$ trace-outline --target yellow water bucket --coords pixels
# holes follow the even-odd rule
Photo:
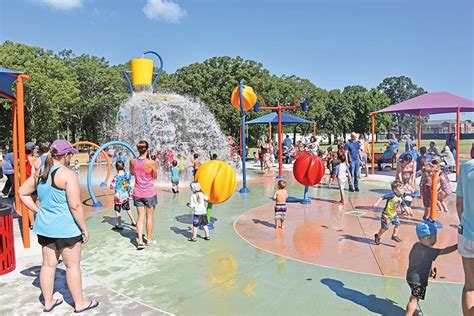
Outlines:
[[[152,82],[154,63],[152,59],[139,58],[137,59],[132,59],[131,61],[132,83],[134,87],[141,86],[151,86]]]

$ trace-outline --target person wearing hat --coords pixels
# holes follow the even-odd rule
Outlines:
[[[85,300],[82,291],[82,279],[80,265],[81,252],[82,244],[89,240],[89,235],[85,221],[80,192],[80,186],[77,178],[73,171],[67,167],[70,163],[71,157],[78,152],[67,140],[55,140],[52,145],[43,168],[37,171],[23,183],[19,190],[19,196],[24,205],[37,215],[33,229],[38,238],[38,242],[42,247],[43,261],[40,272],[40,285],[44,301],[44,311],[49,312],[62,303],[62,299],[53,299],[55,274],[59,256],[61,256],[66,267],[66,275],[70,292],[74,301],[75,312],[80,312],[97,307],[99,303],[93,300]],[[33,201],[32,194],[36,191],[40,202],[40,207]]]
[[[351,174],[351,179],[349,183],[349,192],[353,192],[354,190],[358,192],[359,190],[358,184],[359,178],[360,155],[362,154],[362,146],[358,138],[358,134],[352,131],[351,135],[350,140],[346,142],[344,147],[346,159],[349,163],[350,167],[349,169]]]
[[[460,221],[458,239],[458,244],[459,252],[462,257],[463,269],[464,269],[465,281],[462,294],[462,305],[464,315],[474,315],[474,196],[473,192],[474,182],[474,152],[471,150],[471,159],[460,166],[459,174],[456,192],[456,201],[457,213]]]
[[[187,206],[194,210],[193,220],[192,237],[188,238],[188,241],[195,242],[197,241],[197,235],[198,227],[203,226],[204,231],[205,235],[204,239],[208,241],[210,240],[208,224],[208,219],[206,207],[205,203],[208,201],[207,195],[201,191],[201,187],[199,182],[191,182],[190,186],[192,193],[189,204],[187,202]]]
[[[416,232],[419,242],[414,243],[409,255],[409,264],[406,276],[406,280],[411,290],[411,295],[406,308],[406,315],[415,315],[416,310],[419,300],[424,300],[429,277],[431,273],[432,263],[439,255],[445,255],[454,252],[457,248],[457,244],[441,249],[432,247],[436,244],[437,238],[437,228],[436,224],[430,221],[424,221],[416,225]]]

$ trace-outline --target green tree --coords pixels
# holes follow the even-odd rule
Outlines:
[[[386,94],[389,98],[392,105],[399,103],[420,95],[427,93],[424,89],[414,84],[410,78],[405,76],[400,76],[398,77],[392,77],[386,78],[378,85],[377,89]],[[398,129],[399,135],[403,135],[404,131],[407,131],[414,134],[416,131],[416,126],[417,118],[412,115],[398,113],[394,113],[393,116],[395,123]]]
[[[39,140],[50,140],[56,137],[61,131],[62,112],[67,108],[73,105],[78,99],[79,91],[76,87],[77,82],[72,68],[60,58],[54,55],[52,51],[42,49],[42,48],[29,46],[6,41],[0,47],[0,64],[5,67],[22,71],[31,76],[31,80],[25,82],[25,120],[27,139],[35,138]]]
[[[325,101],[325,105],[327,112],[324,120],[322,124],[324,129],[328,134],[339,135],[345,135],[352,127],[355,114],[351,105],[347,101],[344,97],[340,90],[334,89],[335,90],[330,90]]]

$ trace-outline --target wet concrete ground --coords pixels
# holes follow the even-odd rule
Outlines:
[[[370,207],[380,194],[387,192],[390,184],[380,181],[384,176],[361,182],[361,192],[349,194],[349,204],[342,208],[333,202],[338,199],[338,191],[325,186],[310,189],[312,203],[308,205],[289,204],[285,231],[275,232],[273,225],[273,203],[270,199],[275,188],[275,174],[262,175],[255,171],[249,171],[249,194],[244,196],[237,193],[224,204],[216,205],[213,214],[216,228],[211,231],[211,242],[200,239],[195,243],[188,242],[187,238],[190,234],[191,216],[186,205],[190,192],[184,187],[179,195],[173,195],[167,185],[157,187],[159,204],[156,210],[154,236],[159,242],[139,253],[135,248],[135,232],[130,225],[121,233],[111,229],[114,222],[110,192],[96,187],[95,191],[105,206],[101,209],[86,208],[91,239],[84,247],[82,265],[85,276],[85,293],[92,298],[101,300],[100,314],[137,315],[160,314],[155,308],[180,315],[365,315],[369,314],[402,315],[410,293],[404,278],[409,250],[415,240],[414,223],[421,218],[420,201],[415,201],[415,219],[402,219],[401,236],[403,240],[400,244],[390,240],[390,231],[383,238],[383,245],[375,246],[372,242],[373,235],[379,228],[381,205],[376,211]],[[41,310],[38,299],[40,293],[36,276],[41,260],[38,250],[20,250],[27,256],[12,274],[0,277],[0,313],[27,314]],[[426,315],[457,315],[460,311],[462,269],[458,253],[438,258],[435,264],[439,277],[429,285],[426,300],[419,304]],[[456,241],[454,209],[450,200],[450,214],[441,214],[441,220],[445,226],[439,233],[438,246],[446,246]],[[287,173],[289,196],[302,197],[303,187],[292,180],[291,174]],[[58,271],[58,295],[67,294],[64,279],[64,272]],[[64,303],[57,314],[66,314],[73,309]],[[84,185],[83,196],[86,204],[90,204]]]

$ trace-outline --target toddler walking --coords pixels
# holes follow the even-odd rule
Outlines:
[[[178,162],[175,160],[173,160],[172,163],[171,171],[171,175],[172,191],[174,194],[179,193],[179,186],[180,174],[180,170],[178,166]]]
[[[283,229],[283,224],[285,220],[286,210],[287,210],[286,205],[286,201],[288,197],[288,193],[286,189],[286,182],[283,180],[279,180],[277,184],[278,186],[278,190],[274,193],[273,200],[274,198],[276,204],[274,209],[275,213],[275,229],[279,228]]]
[[[373,206],[374,210],[382,200],[386,200],[386,204],[382,213],[381,220],[381,227],[378,233],[376,233],[374,237],[376,245],[380,245],[381,237],[388,229],[390,224],[394,225],[393,233],[391,239],[397,242],[403,241],[399,238],[398,233],[400,222],[397,210],[400,207],[404,209],[405,207],[405,203],[403,197],[403,182],[396,180],[391,183],[391,188],[394,193],[387,194],[379,198]]]
[[[208,197],[201,191],[201,187],[198,182],[194,182],[190,185],[192,193],[189,204],[187,202],[187,206],[194,210],[193,220],[192,237],[188,238],[188,241],[195,242],[197,241],[197,232],[199,226],[203,226],[204,231],[205,235],[204,239],[210,241],[208,222],[206,207],[205,203],[208,201]]]
[[[136,227],[136,222],[130,209],[129,200],[131,193],[132,189],[131,180],[131,174],[125,171],[125,161],[117,161],[115,165],[116,166],[117,174],[113,179],[110,185],[110,189],[114,189],[114,207],[116,218],[116,225],[112,228],[118,230],[123,230],[122,222],[121,217],[121,210],[125,210],[131,220],[132,226]]]
[[[349,179],[349,184],[351,180],[351,175],[346,163],[346,159],[345,156],[341,156],[340,159],[340,163],[337,165],[336,170],[336,176],[338,180],[339,189],[340,193],[340,198],[341,198],[340,202],[344,205],[346,204],[344,191]]]

